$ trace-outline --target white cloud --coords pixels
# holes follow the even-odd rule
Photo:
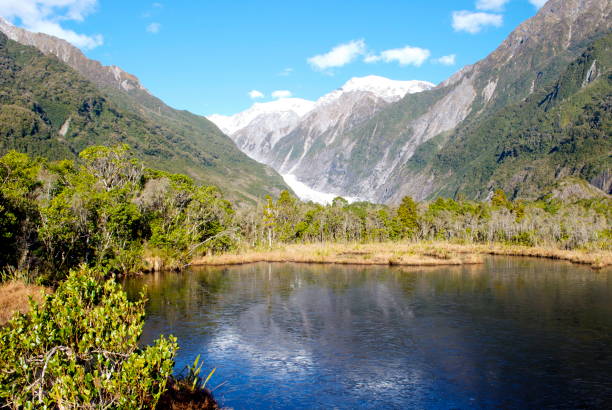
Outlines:
[[[529,2],[537,8],[541,8],[547,1],[548,0],[529,0]]]
[[[505,4],[509,2],[509,0],[478,0],[476,4],[476,8],[480,10],[495,11],[499,12],[503,10],[505,5]]]
[[[464,11],[454,11],[452,14],[453,19],[452,26],[455,31],[465,31],[471,34],[475,34],[481,31],[486,26],[492,26],[499,27],[503,24],[503,19],[502,15],[482,12],[473,12],[462,10]]]
[[[343,66],[354,61],[359,56],[365,53],[366,46],[365,42],[362,38],[361,40],[354,40],[344,44],[340,44],[327,53],[314,56],[307,60],[312,67],[317,70],[325,70],[331,68]]]
[[[433,61],[435,62],[444,65],[450,66],[455,65],[456,61],[456,54],[452,54],[444,56],[438,58]]]
[[[380,61],[388,62],[398,62],[401,66],[409,65],[420,66],[429,58],[430,54],[429,50],[417,47],[405,46],[407,47],[402,48],[386,50],[380,53],[380,55],[369,55],[364,58],[364,62],[368,63],[372,63]]]
[[[97,0],[0,0],[0,15],[12,21],[19,20],[22,26],[31,31],[44,33],[61,38],[83,49],[91,49],[103,44],[103,36],[98,34],[92,36],[78,33],[62,27],[60,22],[67,21],[83,21],[86,16],[94,12],[97,7]]]
[[[155,34],[159,33],[159,32],[161,28],[161,24],[156,22],[152,22],[154,23],[150,23],[146,28],[146,31],[150,33]]]
[[[248,94],[251,99],[256,99],[265,97],[263,96],[265,95],[261,92],[257,90],[251,90]]]
[[[277,74],[280,76],[288,76],[292,74],[294,70],[293,68],[286,68]]]
[[[288,90],[277,90],[271,93],[272,97],[277,99],[288,98],[292,97],[292,93]]]
[[[163,8],[164,7],[162,3],[158,2],[153,2],[155,3],[152,3],[149,9],[143,13],[141,17],[144,18],[150,18],[160,13]]]

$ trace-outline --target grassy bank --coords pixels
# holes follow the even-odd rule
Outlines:
[[[37,302],[41,301],[44,293],[49,291],[48,289],[40,286],[33,285],[29,285],[19,281],[12,281],[0,284],[0,326],[5,325],[15,313],[26,313],[30,310],[29,299],[32,298]]]
[[[612,252],[608,251],[565,250],[553,248],[497,244],[457,244],[445,242],[421,242],[415,243],[407,242],[401,243],[390,242],[386,243],[358,244],[337,244],[339,243],[281,245],[271,248],[244,249],[222,254],[197,257],[192,261],[191,265],[228,265],[261,262],[329,263],[336,264],[427,266],[475,264],[483,263],[483,255],[505,255],[539,257],[563,260],[589,265],[593,268],[601,268],[612,265]]]

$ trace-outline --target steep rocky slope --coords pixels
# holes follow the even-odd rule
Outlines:
[[[320,156],[333,155],[346,149],[347,141],[336,138],[362,123],[384,108],[401,99],[407,94],[416,93],[434,88],[434,84],[422,81],[397,81],[377,76],[367,76],[350,80],[340,88],[325,95],[315,102],[297,99],[283,99],[267,103],[258,103],[248,110],[230,117],[215,115],[208,117],[228,133],[241,149],[253,158],[270,165],[283,174],[292,177],[295,172],[300,179],[309,180],[309,187],[330,192],[339,192],[336,187],[329,189],[329,184],[318,185],[315,178],[324,174],[323,182],[333,177],[333,172],[343,172],[338,169],[331,170],[321,169],[321,173],[313,174],[313,170],[308,161],[316,160],[317,165],[324,161]]]
[[[240,149],[252,158],[264,163],[268,162],[269,153],[278,141],[297,127],[302,117],[314,108],[315,102],[296,98],[284,98],[275,101],[263,103],[256,103],[247,110],[232,116],[214,115],[207,117],[231,137]]]
[[[582,178],[607,193],[612,193],[612,43],[612,34],[608,34],[590,44],[550,85],[535,89],[528,97],[515,104],[510,104],[479,120],[459,126],[453,133],[452,139],[440,149],[428,143],[422,145],[406,165],[405,181],[414,180],[414,175],[432,175],[432,195],[454,196],[460,193],[470,197],[483,198],[499,186],[514,197],[535,198],[559,179],[569,176]]]
[[[494,187],[501,186],[515,196],[533,196],[553,183],[557,177],[572,175],[584,178],[605,191],[610,191],[609,124],[610,87],[605,66],[582,54],[599,39],[610,33],[612,22],[612,3],[607,0],[549,0],[534,17],[519,25],[498,48],[486,58],[461,70],[433,89],[407,95],[399,101],[390,103],[374,93],[352,90],[331,101],[320,101],[312,111],[303,116],[293,130],[268,149],[268,154],[258,157],[283,174],[290,174],[313,189],[380,202],[396,202],[407,193],[420,200],[441,195],[454,196],[460,193],[476,198],[485,198]],[[568,133],[580,134],[573,151],[553,143]],[[584,71],[584,77],[575,76],[581,87],[570,86],[564,73],[572,70],[572,63]],[[506,152],[519,152],[514,145],[529,138],[529,145],[520,156]],[[568,125],[570,121],[597,123],[592,127]],[[562,116],[566,123],[556,124],[556,116]],[[599,44],[596,49],[606,54],[605,45]],[[540,99],[545,97],[550,101],[544,104]]]
[[[68,107],[84,102],[88,93],[93,93],[98,104],[102,104],[118,118],[129,119],[124,126],[117,127],[105,122],[109,118],[94,116],[88,119],[86,130],[77,128],[79,113],[67,107],[63,115],[56,116],[59,123],[50,122],[46,139],[34,139],[26,146],[21,142],[3,135],[2,143],[3,151],[13,146],[56,158],[70,156],[73,152],[93,143],[111,143],[115,141],[128,141],[149,164],[174,172],[186,173],[200,182],[218,185],[232,198],[253,200],[267,193],[276,193],[287,187],[280,176],[272,169],[253,160],[240,151],[231,140],[206,118],[188,112],[173,109],[151,94],[142,86],[137,78],[115,66],[105,66],[84,56],[82,52],[65,41],[45,34],[32,33],[14,26],[0,18],[0,30],[9,38],[21,44],[34,47],[47,56],[51,56],[75,70],[78,74],[54,64],[48,63],[70,78],[70,82],[57,85],[57,89],[45,91],[43,82],[45,77],[52,77],[58,73],[38,72],[40,83],[34,82],[28,86],[48,94],[46,98]],[[78,94],[73,95],[64,89],[86,82],[88,91],[80,99]],[[71,94],[75,101],[61,101],[65,94]],[[41,57],[25,51],[35,61],[41,61]],[[8,49],[15,49],[14,45],[4,37]],[[131,128],[129,136],[123,135]],[[19,70],[29,68],[20,66]]]

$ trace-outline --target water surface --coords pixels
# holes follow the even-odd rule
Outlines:
[[[428,268],[372,267],[290,264],[259,264],[219,268],[200,268],[182,273],[161,273],[128,280],[125,287],[134,296],[146,285],[149,299],[143,342],[148,343],[160,334],[174,334],[179,340],[177,371],[193,361],[197,354],[201,354],[209,368],[217,368],[209,386],[218,388],[213,392],[222,405],[238,409],[277,408],[601,408],[612,406],[612,272],[600,272],[563,262],[523,258],[494,257],[481,266]]]

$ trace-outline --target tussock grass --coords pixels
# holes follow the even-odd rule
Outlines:
[[[569,261],[575,263],[588,265],[594,269],[601,269],[607,267],[612,266],[612,251],[606,250],[567,250],[550,247],[531,247],[515,245],[492,244],[488,245],[457,245],[449,244],[450,248],[457,252],[467,251],[483,254],[536,257]]]
[[[42,299],[44,293],[49,291],[48,289],[40,286],[30,285],[17,281],[13,281],[0,284],[0,326],[2,326],[8,322],[16,312],[24,313],[28,312],[30,308],[29,303],[29,297],[32,297],[35,301],[40,302]]]
[[[196,257],[191,265],[229,265],[259,262],[329,263],[334,264],[376,265],[429,266],[476,264],[483,263],[483,255],[529,256],[563,260],[588,265],[596,269],[612,266],[612,252],[608,251],[566,250],[549,247],[534,247],[500,244],[459,244],[447,242],[388,242],[384,243],[356,244],[347,243],[343,244],[336,243],[281,245],[271,248],[244,249],[228,253]]]
[[[248,249],[232,253],[204,256],[192,260],[192,265],[227,265],[260,262],[328,263],[333,264],[379,265],[427,266],[474,264],[483,263],[483,258],[476,254],[446,252],[442,255],[428,249],[430,252],[417,248],[415,244],[403,243],[342,244],[335,243],[331,244],[303,244],[287,245],[270,249]]]

